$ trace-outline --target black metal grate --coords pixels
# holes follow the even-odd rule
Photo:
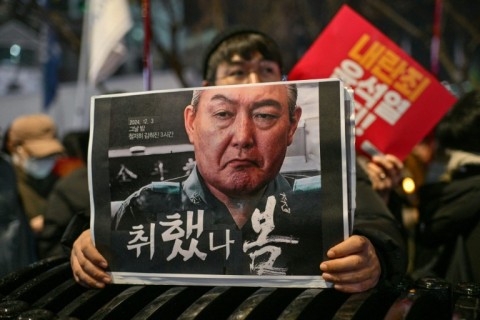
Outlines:
[[[383,319],[399,294],[393,289],[381,288],[358,294],[351,295],[328,289],[273,288],[245,287],[171,286],[153,285],[149,286],[135,285],[110,285],[103,289],[86,289],[74,282],[67,257],[44,260],[0,279],[0,319],[143,319],[306,319]]]

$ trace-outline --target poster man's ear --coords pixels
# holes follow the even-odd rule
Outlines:
[[[184,113],[184,121],[186,132],[189,138],[190,143],[194,144],[194,132],[195,128],[194,123],[195,115],[195,108],[191,105],[189,105],[185,108]]]
[[[297,106],[294,111],[293,117],[293,121],[291,122],[290,131],[289,129],[288,145],[289,145],[293,142],[293,138],[297,128],[302,114],[302,110],[301,108]]]

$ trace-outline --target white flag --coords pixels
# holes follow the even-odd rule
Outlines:
[[[105,79],[109,76],[124,62],[127,55],[127,50],[123,42],[123,38],[133,25],[127,0],[90,0],[89,5],[89,38],[90,42],[88,79],[92,83],[97,83]]]

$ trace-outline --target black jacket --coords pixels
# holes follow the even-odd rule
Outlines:
[[[48,199],[48,205],[47,210],[44,216],[44,227],[38,238],[39,254],[41,259],[58,255],[65,255],[66,253],[60,242],[61,238],[71,219],[77,214],[83,214],[89,211],[89,202],[88,175],[86,167],[81,167],[57,181]]]
[[[454,175],[451,182],[442,182],[426,186],[421,190],[419,207],[420,213],[420,219],[417,242],[420,248],[430,254],[429,258],[419,262],[424,273],[430,272],[434,275],[442,277],[452,282],[468,281],[475,282],[480,282],[480,258],[478,254],[480,242],[480,165],[475,170],[472,166],[471,170],[463,170],[462,174]]]
[[[21,200],[17,190],[15,172],[8,158],[0,154],[0,172],[1,176],[0,181],[0,277],[29,265],[37,259],[36,252],[36,245],[34,241],[34,237],[27,218],[23,208]]]
[[[402,227],[400,223],[387,208],[385,203],[373,189],[367,174],[357,162],[356,197],[356,204],[355,219],[353,225],[353,234],[364,235],[371,241],[375,248],[382,267],[382,275],[381,280],[389,280],[393,282],[397,282],[405,276],[407,264],[406,242],[403,236]]]

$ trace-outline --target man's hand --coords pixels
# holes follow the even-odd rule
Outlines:
[[[73,245],[70,260],[74,278],[76,282],[85,287],[102,288],[107,284],[111,282],[111,277],[104,271],[108,266],[107,262],[103,256],[98,251],[95,247],[92,240],[90,230],[86,230],[76,240]]]
[[[322,262],[319,267],[323,273],[322,275],[325,281],[332,282],[337,290],[350,293],[362,292],[372,288],[378,283],[381,272],[381,267],[375,249],[369,240],[362,236],[354,235],[337,245],[328,250],[327,255],[331,260]]]

